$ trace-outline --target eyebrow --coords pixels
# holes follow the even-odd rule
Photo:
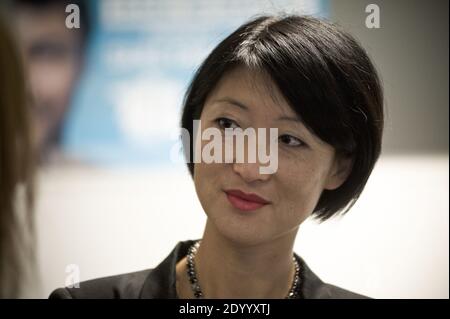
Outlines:
[[[232,98],[226,97],[224,98],[223,98],[215,100],[214,101],[213,103],[226,103],[231,105],[236,106],[243,110],[248,111],[249,109],[247,106],[240,102]],[[290,121],[303,124],[302,120],[296,117],[282,116],[277,119],[279,121]]]

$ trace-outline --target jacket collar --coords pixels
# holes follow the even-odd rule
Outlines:
[[[176,291],[176,266],[177,262],[187,255],[188,249],[195,241],[191,240],[179,242],[168,256],[155,268],[150,272],[145,281],[142,290],[140,294],[140,298],[147,299],[177,299],[178,297]],[[326,289],[326,284],[315,274],[311,270],[302,258],[296,255],[300,265],[300,286],[302,297],[307,299],[326,298],[330,298],[328,289]]]

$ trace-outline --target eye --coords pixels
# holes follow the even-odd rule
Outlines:
[[[42,41],[33,44],[29,50],[29,54],[31,58],[52,61],[65,58],[70,52],[69,48],[63,44],[56,42]]]
[[[230,119],[224,117],[220,117],[221,118],[217,118],[215,121],[220,127],[224,129],[226,128],[230,128],[234,129],[238,127],[239,127],[236,122]],[[235,125],[235,127],[232,126]]]
[[[298,147],[304,145],[305,145],[305,143],[299,139],[293,136],[286,134],[279,136],[280,141],[284,144],[289,145],[287,146]]]

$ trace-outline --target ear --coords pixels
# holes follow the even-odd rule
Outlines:
[[[351,172],[353,167],[353,158],[349,155],[336,155],[333,164],[331,168],[324,186],[324,189],[331,190],[337,189],[339,187],[344,183]]]

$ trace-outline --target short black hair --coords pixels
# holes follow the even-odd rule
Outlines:
[[[68,4],[73,4],[78,6],[80,11],[80,29],[82,37],[83,42],[83,46],[85,46],[88,40],[89,36],[91,32],[92,19],[90,9],[89,0],[9,0],[10,4],[16,9],[21,7],[30,8],[36,10],[45,10],[52,7],[58,7],[65,8]]]
[[[289,15],[283,15],[259,16],[244,24],[218,44],[197,70],[185,94],[181,119],[181,127],[188,130],[192,140],[193,132],[193,120],[200,118],[206,99],[223,76],[232,69],[239,66],[267,73],[296,113],[310,130],[323,141],[334,147],[338,156],[351,156],[353,161],[351,172],[344,183],[334,190],[324,190],[313,212],[313,216],[319,220],[323,221],[339,213],[345,214],[356,202],[363,190],[381,152],[383,125],[384,127],[383,90],[377,72],[368,55],[356,39],[337,25],[326,20],[309,16]],[[187,163],[191,176],[194,176],[193,143],[184,146]]]

